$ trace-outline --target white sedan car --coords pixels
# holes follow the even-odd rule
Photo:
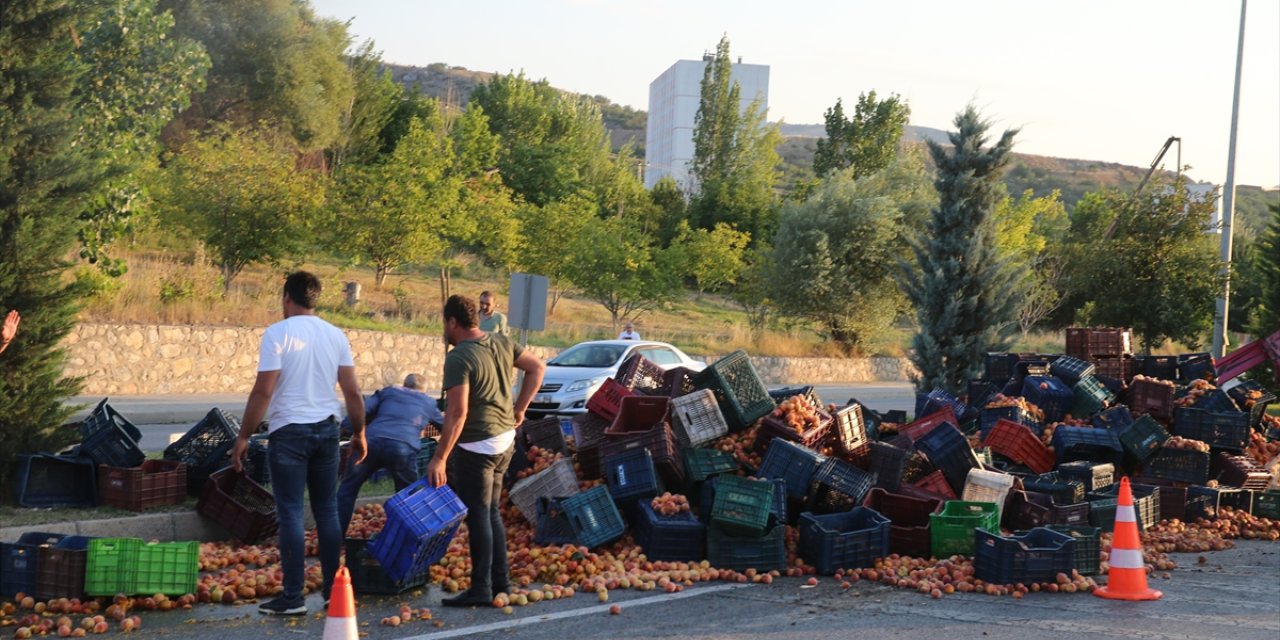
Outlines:
[[[584,413],[587,400],[596,392],[606,379],[616,375],[621,365],[632,355],[638,353],[665,370],[682,367],[695,371],[703,370],[706,364],[693,359],[672,345],[659,342],[628,340],[605,340],[580,343],[563,351],[548,361],[543,382],[527,411],[527,417],[533,419],[554,415],[569,416]]]

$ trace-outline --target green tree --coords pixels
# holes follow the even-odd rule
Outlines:
[[[653,215],[642,222],[644,231],[656,238],[660,246],[669,246],[676,236],[681,223],[686,221],[687,203],[685,196],[673,177],[665,176],[653,185],[650,191],[650,198],[654,205]]]
[[[1170,338],[1192,347],[1198,346],[1212,325],[1215,301],[1222,284],[1216,246],[1218,236],[1209,233],[1216,194],[1201,197],[1187,191],[1184,177],[1171,183],[1155,184],[1136,195],[1104,190],[1099,196],[1106,219],[1117,221],[1112,238],[1094,241],[1089,259],[1076,263],[1084,271],[1082,287],[1089,312],[1084,320],[1091,323],[1131,327],[1147,353]]]
[[[521,250],[520,265],[525,271],[548,277],[551,297],[550,309],[552,313],[567,290],[575,284],[570,257],[570,246],[597,222],[596,206],[590,194],[584,193],[570,196],[542,206],[524,203],[518,207],[516,213],[524,240]]]
[[[781,139],[777,125],[767,125],[766,110],[757,96],[745,110],[741,110],[740,85],[731,79],[732,67],[728,37],[719,42],[715,57],[707,65],[701,85],[699,107],[695,116],[694,137],[694,155],[689,168],[694,187],[688,211],[691,226],[710,229],[718,223],[727,223],[757,239],[769,237],[774,227],[775,187],[779,178],[780,158],[776,150]]]
[[[1017,283],[1023,302],[1018,308],[1017,317],[1019,327],[1024,338],[1032,328],[1058,309],[1065,299],[1070,282],[1065,267],[1065,257],[1061,246],[1070,222],[1057,190],[1044,197],[1035,197],[1033,190],[1025,190],[1017,200],[1005,193],[995,208],[996,244],[1001,255],[1013,266],[1021,269],[1026,275]]]
[[[736,284],[728,294],[745,311],[753,342],[758,345],[763,335],[770,316],[776,310],[776,304],[772,296],[775,290],[773,249],[769,244],[757,243],[746,251],[742,270]]]
[[[674,260],[681,265],[683,274],[694,281],[698,299],[701,301],[704,291],[717,289],[722,286],[733,284],[744,267],[744,255],[751,236],[723,223],[719,223],[712,230],[691,228],[683,221],[670,248]]]
[[[334,244],[340,253],[356,262],[366,262],[375,268],[375,288],[381,289],[387,275],[395,269],[409,263],[421,264],[441,256],[447,247],[448,237],[447,221],[458,206],[460,179],[449,173],[453,160],[450,139],[442,134],[442,118],[437,112],[427,121],[415,120],[394,151],[382,161],[374,164],[349,167],[339,180],[330,230]]]
[[[73,410],[63,402],[78,391],[81,381],[62,375],[67,353],[61,344],[75,323],[77,293],[64,277],[85,198],[100,189],[106,168],[91,148],[76,144],[85,120],[82,95],[77,93],[88,66],[76,53],[77,27],[89,20],[95,8],[87,4],[52,0],[17,0],[0,5],[0,304],[5,312],[17,308],[24,318],[13,344],[0,355],[0,483],[11,487],[16,454],[60,449],[71,436],[61,426]]]
[[[344,117],[352,103],[354,82],[345,56],[350,40],[345,23],[316,17],[309,3],[292,0],[161,0],[160,8],[174,12],[177,36],[202,42],[212,60],[206,90],[194,97],[192,106],[170,126],[168,133],[178,146],[192,134],[206,129],[211,123],[229,123],[235,128],[257,126],[261,122],[279,123],[282,131],[289,133],[303,151],[316,151],[330,147],[340,139]]]
[[[606,218],[587,225],[575,236],[566,239],[568,278],[587,297],[601,304],[610,312],[615,332],[623,319],[635,319],[667,300],[678,285],[672,276],[673,270],[665,252],[653,248],[650,241],[631,220],[617,218]]]
[[[224,292],[229,290],[234,279],[246,266],[260,262],[277,263],[287,256],[298,253],[308,238],[310,216],[323,202],[323,184],[313,171],[297,168],[296,155],[289,140],[269,130],[235,130],[223,125],[187,145],[161,177],[156,196],[162,222],[185,230],[209,247],[222,273]]]
[[[471,102],[451,126],[451,136],[455,155],[453,172],[460,180],[459,213],[465,219],[475,220],[476,225],[471,243],[476,251],[492,264],[500,267],[508,274],[518,268],[523,241],[513,193],[503,182],[496,168],[501,146],[500,138],[489,130],[487,115],[478,104]]]
[[[353,88],[351,100],[342,114],[338,135],[329,150],[331,173],[336,177],[347,164],[370,164],[382,149],[382,133],[391,121],[401,103],[405,98],[405,91],[393,80],[389,71],[383,68],[380,53],[373,51],[373,41],[367,41],[350,56],[347,62],[353,82]]]
[[[1016,312],[1021,303],[1015,286],[1023,274],[1000,258],[996,240],[994,211],[1000,194],[998,187],[1003,169],[1007,166],[1016,131],[1006,131],[994,145],[988,147],[986,133],[990,125],[971,104],[954,119],[958,131],[950,133],[951,149],[931,141],[928,146],[938,172],[935,183],[940,203],[933,211],[920,239],[911,241],[915,264],[901,264],[901,285],[915,309],[919,328],[913,339],[911,359],[920,373],[915,386],[922,392],[937,387],[959,395],[970,379],[978,375],[986,351],[1006,349],[1016,325]]]
[[[860,95],[853,116],[846,119],[841,99],[824,113],[826,138],[817,141],[813,164],[813,172],[820,177],[837,170],[852,169],[854,179],[873,173],[887,167],[897,154],[897,148],[910,116],[909,106],[896,95],[878,101],[874,90]]]
[[[1280,204],[1273,204],[1270,208],[1272,216],[1270,225],[1258,241],[1256,251],[1257,261],[1256,274],[1260,290],[1257,300],[1257,304],[1249,318],[1249,330],[1254,336],[1265,337],[1280,329]]]
[[[909,228],[917,228],[935,201],[922,163],[917,156],[908,156],[877,173],[857,178],[851,168],[828,174],[805,202],[788,202],[781,208],[774,244],[775,275],[772,296],[784,314],[816,321],[828,337],[850,353],[861,352],[870,338],[888,329],[896,318],[908,309],[906,298],[893,276],[898,257],[908,249],[904,238]]]

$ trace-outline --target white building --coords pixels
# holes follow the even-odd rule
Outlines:
[[[704,55],[703,60],[679,60],[650,83],[646,144],[645,186],[650,189],[663,177],[672,176],[682,188],[688,187],[688,166],[694,155],[693,137],[695,118],[700,102],[701,84],[706,67],[714,56]],[[768,91],[769,69],[767,65],[745,64],[740,61],[732,66],[731,79],[740,85],[741,110],[745,110],[758,96],[764,108],[768,106]]]
[[[1200,183],[1188,182],[1186,186],[1189,194],[1193,196],[1202,198],[1205,197],[1218,186],[1210,183]],[[1221,234],[1222,212],[1222,197],[1220,191],[1215,199],[1215,208],[1211,216],[1212,233]]]

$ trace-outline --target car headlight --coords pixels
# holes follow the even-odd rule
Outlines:
[[[589,379],[579,380],[572,383],[565,388],[565,392],[570,393],[584,390],[602,383],[605,378],[603,377]]]

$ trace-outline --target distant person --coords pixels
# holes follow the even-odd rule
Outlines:
[[[19,312],[16,310],[11,310],[6,316],[2,326],[0,326],[0,353],[5,351],[16,335],[21,319]]]
[[[641,338],[640,334],[634,330],[634,326],[633,322],[629,321],[624,324],[624,330],[619,334],[618,339],[621,340],[640,340]]]
[[[307,611],[303,592],[305,576],[304,491],[309,494],[312,514],[316,523],[323,580],[323,596],[327,602],[339,564],[344,535],[339,526],[336,495],[339,461],[339,425],[337,420],[341,407],[334,393],[335,383],[340,387],[352,425],[351,458],[358,464],[366,458],[364,408],[348,339],[343,332],[314,314],[322,288],[318,277],[300,270],[287,276],[282,293],[283,320],[268,326],[261,341],[257,376],[243,415],[244,419],[232,451],[232,468],[241,472],[250,437],[269,410],[268,461],[278,524],[278,545],[283,573],[283,589],[279,596],[258,606],[259,613],[278,615],[304,615]]]
[[[447,397],[445,421],[437,449],[427,468],[428,482],[435,488],[447,483],[468,510],[465,520],[469,536],[469,552],[472,565],[470,589],[443,602],[444,607],[490,607],[495,593],[509,592],[510,584],[506,535],[499,507],[504,475],[513,456],[516,426],[523,422],[526,409],[542,381],[545,367],[541,360],[504,335],[483,333],[478,327],[476,303],[457,294],[448,298],[443,311],[446,342],[454,347],[445,358],[443,384]],[[525,373],[516,400],[512,399],[515,368]]]
[[[373,474],[382,469],[387,469],[393,479],[397,492],[419,480],[417,458],[421,448],[421,433],[428,424],[442,425],[445,419],[437,406],[436,400],[424,391],[424,380],[421,375],[410,373],[404,380],[403,386],[389,386],[379,390],[365,400],[367,456],[363,463],[349,459],[339,488],[337,498],[340,529],[345,533],[352,517],[355,502],[361,487]]]
[[[494,334],[509,335],[509,330],[507,318],[503,313],[496,311],[496,297],[488,291],[483,291],[479,298],[479,329],[485,333]]]

